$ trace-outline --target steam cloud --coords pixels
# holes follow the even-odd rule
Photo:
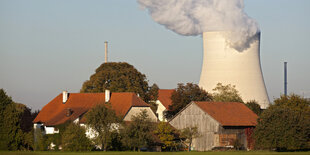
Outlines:
[[[242,51],[250,46],[251,42],[255,40],[255,35],[259,33],[259,27],[256,21],[248,16],[244,11],[244,4],[243,0],[137,0],[140,5],[148,10],[154,21],[179,34],[188,36],[191,35],[199,35],[203,32],[212,31],[226,31],[225,35],[227,43],[238,51]]]

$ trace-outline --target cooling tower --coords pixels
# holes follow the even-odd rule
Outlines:
[[[261,69],[260,60],[260,33],[254,37],[255,41],[251,43],[250,47],[245,50],[240,52],[229,46],[226,41],[224,35],[225,32],[203,32],[203,46],[204,52],[202,70],[199,85],[201,87],[205,90],[209,92],[213,92],[212,89],[214,89],[218,83],[235,85],[241,96],[244,102],[252,100],[256,100],[260,104],[261,108],[266,109],[269,105],[269,100],[266,89]]]

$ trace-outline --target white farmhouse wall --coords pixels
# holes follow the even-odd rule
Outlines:
[[[50,134],[59,133],[59,130],[56,130],[55,127],[47,126],[45,126],[45,134]]]
[[[157,118],[153,111],[152,111],[150,107],[132,107],[128,112],[124,118],[124,121],[131,121],[132,116],[135,116],[140,113],[144,110],[148,111],[147,112],[147,116],[148,115],[152,122],[157,122]]]
[[[166,111],[167,110],[159,100],[158,100],[154,103],[157,105],[157,109],[156,113],[158,117],[159,120],[162,121],[167,122],[167,121],[164,116],[164,111]]]

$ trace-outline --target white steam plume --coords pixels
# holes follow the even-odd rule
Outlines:
[[[226,35],[227,41],[230,45],[239,51],[242,51],[250,46],[250,44],[254,39],[256,34],[259,33],[259,27],[256,21],[248,16],[244,11],[244,4],[243,0],[137,0],[140,5],[148,10],[154,21],[179,34],[184,35],[199,35],[203,32],[212,31],[227,31]]]

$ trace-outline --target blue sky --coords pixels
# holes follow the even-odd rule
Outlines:
[[[135,66],[138,70],[146,75],[150,84],[155,83],[161,88],[175,88],[177,84],[189,82],[198,83],[201,69],[203,52],[201,36],[181,36],[167,29],[153,21],[146,11],[141,9],[135,0],[94,0],[90,1],[82,0],[0,0],[0,86],[17,102],[25,104],[33,109],[40,109],[52,99],[64,90],[71,92],[79,92],[83,82],[89,78],[97,67],[104,61],[104,41],[109,41],[109,61],[122,62],[127,62]],[[288,61],[288,92],[310,97],[310,60],[309,38],[310,34],[310,0],[245,0],[245,9],[248,15],[258,21],[261,31],[261,60],[264,77],[269,97],[272,101],[283,93],[283,62]]]

